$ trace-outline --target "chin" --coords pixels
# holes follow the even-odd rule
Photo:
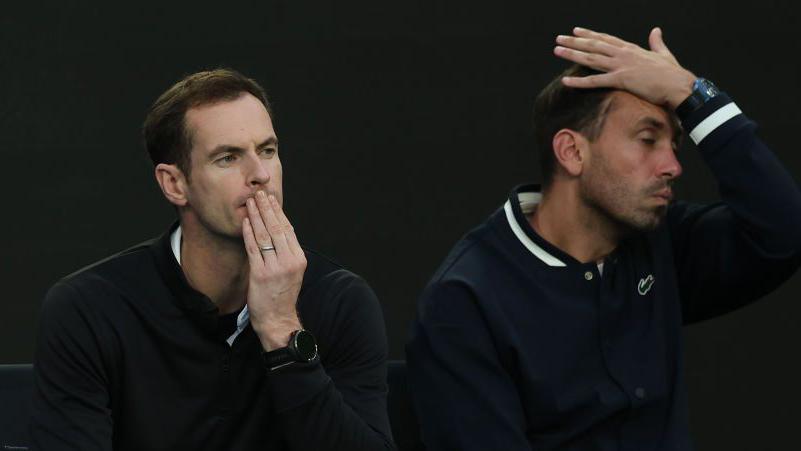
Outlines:
[[[218,224],[211,230],[214,235],[225,240],[231,240],[242,241],[242,224],[240,218],[238,223],[236,218],[232,218],[232,221],[228,223],[222,223]]]
[[[635,218],[628,223],[636,230],[645,232],[654,230],[659,227],[662,223],[666,213],[666,207],[658,207],[647,214],[641,215],[643,217]]]
[[[241,228],[240,226],[239,230],[235,230],[227,232],[222,233],[218,235],[224,240],[228,242],[241,244],[243,241]]]

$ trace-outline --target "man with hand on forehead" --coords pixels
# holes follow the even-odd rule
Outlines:
[[[31,431],[37,450],[126,450],[184,449],[201,450],[361,450],[394,449],[386,409],[386,339],[380,304],[364,280],[319,254],[302,248],[283,210],[282,167],[269,102],[260,85],[232,70],[221,69],[189,75],[162,94],[150,109],[144,125],[145,144],[155,166],[155,176],[166,199],[178,209],[179,221],[160,237],[128,249],[62,279],[49,292],[43,304],[35,363],[36,383]]]
[[[801,195],[794,181],[756,134],[756,127],[727,95],[681,66],[667,48],[657,27],[649,36],[650,51],[608,35],[576,27],[572,36],[558,36],[554,54],[576,64],[544,87],[534,103],[534,127],[544,183],[518,186],[490,218],[459,241],[424,291],[407,351],[410,378],[425,445],[430,450],[692,450],[688,427],[687,391],[683,375],[682,325],[705,320],[744,306],[776,288],[797,269],[801,250]],[[708,205],[672,202],[672,184],[683,171],[675,155],[682,126],[718,182],[721,201]]]

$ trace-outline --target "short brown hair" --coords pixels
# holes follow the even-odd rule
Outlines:
[[[192,137],[186,126],[185,115],[190,108],[224,101],[235,100],[247,92],[262,102],[272,119],[272,111],[264,89],[255,81],[232,69],[222,68],[194,73],[177,82],[159,97],[150,108],[143,125],[143,134],[145,147],[154,165],[162,163],[175,164],[188,178],[190,174]]]
[[[607,99],[613,90],[608,88],[582,89],[566,87],[561,80],[565,76],[581,77],[600,73],[584,66],[573,65],[551,81],[538,95],[535,101],[533,111],[533,119],[535,146],[538,152],[543,186],[545,188],[551,184],[556,168],[556,162],[552,145],[553,138],[558,131],[565,128],[580,132],[590,140],[596,139],[602,130],[608,107]]]

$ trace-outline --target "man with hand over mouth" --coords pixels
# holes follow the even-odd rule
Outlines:
[[[124,450],[184,449],[233,450],[361,450],[394,449],[386,409],[386,340],[380,304],[364,280],[319,254],[302,248],[283,209],[282,168],[270,105],[261,86],[233,70],[221,69],[188,75],[160,96],[149,111],[144,126],[145,145],[155,166],[155,176],[166,199],[177,208],[179,221],[160,237],[131,248],[61,279],[49,292],[44,302],[36,358],[36,387],[31,432],[37,449]]]

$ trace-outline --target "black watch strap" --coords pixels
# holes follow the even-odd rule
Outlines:
[[[317,345],[314,336],[307,330],[301,329],[292,332],[287,346],[267,352],[263,352],[262,356],[265,367],[268,371],[272,371],[294,363],[307,363],[312,361],[317,358]]]
[[[683,122],[693,113],[699,110],[710,100],[719,94],[718,88],[710,81],[703,78],[699,78],[694,81],[690,96],[681,103],[676,109],[676,116]]]
[[[268,371],[272,371],[295,362],[295,360],[292,356],[287,346],[283,348],[277,349],[271,351],[262,353],[262,356],[265,367]]]

